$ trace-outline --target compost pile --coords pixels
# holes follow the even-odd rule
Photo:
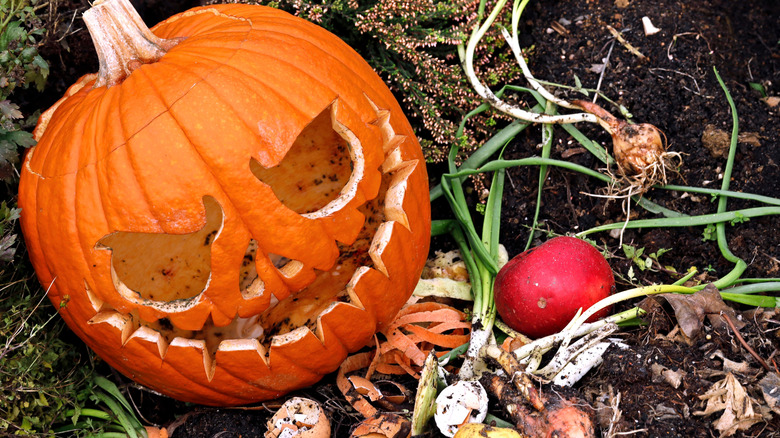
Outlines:
[[[775,197],[780,191],[780,49],[780,4],[774,2],[709,0],[700,2],[613,0],[533,2],[522,17],[520,45],[531,48],[528,64],[536,77],[553,83],[596,87],[630,111],[635,120],[652,123],[664,132],[670,150],[682,154],[684,165],[669,178],[671,184],[720,188],[732,126],[730,108],[712,69],[716,67],[734,98],[739,118],[739,138],[730,190]],[[648,437],[780,436],[780,406],[767,395],[778,383],[767,378],[778,371],[780,343],[780,312],[775,309],[757,309],[732,304],[732,318],[705,318],[695,311],[714,303],[688,303],[692,313],[682,314],[677,305],[659,298],[644,302],[646,325],[618,332],[625,348],[611,347],[604,355],[604,363],[583,378],[573,389],[593,407],[601,436],[621,433]],[[703,226],[628,230],[621,233],[601,232],[588,237],[612,251],[609,260],[621,290],[640,284],[671,283],[692,266],[699,268],[695,281],[706,284],[727,274],[732,268]],[[217,409],[184,405],[128,384],[128,393],[147,422],[168,426],[174,437],[262,436],[267,421],[282,401],[250,407]],[[626,220],[622,202],[597,196],[601,185],[587,176],[551,167],[543,189],[539,227],[554,234],[571,234],[603,224]],[[726,229],[730,251],[748,263],[745,278],[780,277],[780,223],[775,215],[735,222]],[[500,239],[512,257],[523,251],[535,209],[538,167],[508,169],[504,198]],[[25,106],[45,110],[80,75],[96,69],[88,35],[82,32],[69,35],[65,44],[53,44],[45,49],[53,64],[47,96]],[[331,422],[332,436],[347,436],[362,418],[339,392],[334,375],[296,394],[320,401]],[[644,195],[663,207],[690,215],[713,213],[716,205],[708,195],[652,190]],[[557,126],[551,157],[598,169],[599,163]],[[541,128],[532,126],[510,144],[505,153],[507,159],[536,156]],[[149,23],[201,3],[146,1],[141,11]],[[583,133],[607,146],[611,138],[596,127],[582,126]],[[448,205],[442,199],[433,204],[433,219],[452,217]],[[432,183],[436,184],[445,167],[434,163],[428,167]],[[641,25],[646,15],[660,31],[648,36]],[[657,217],[653,213],[633,207],[630,219]],[[432,249],[450,249],[451,244],[442,238],[434,239]],[[391,377],[411,390],[417,386],[414,379]],[[749,201],[730,199],[730,209],[750,207]],[[480,183],[469,198],[475,205],[480,202]],[[616,40],[609,27],[621,33],[623,41]],[[543,233],[536,234],[536,244],[547,239]]]

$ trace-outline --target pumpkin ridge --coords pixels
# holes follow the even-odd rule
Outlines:
[[[38,151],[38,155],[36,158],[41,163],[47,162],[49,155],[55,152],[55,145],[50,143],[44,147],[39,147],[38,143],[32,146],[27,153],[25,159],[25,166],[32,174],[37,176],[38,178],[45,179],[51,177],[45,175],[45,169],[41,168],[37,170],[33,169],[32,165],[32,161],[33,152]],[[61,134],[64,138],[66,136],[60,132],[67,128],[73,129],[73,127],[63,123],[59,123],[52,138],[58,138]],[[66,105],[64,110],[67,111],[65,117],[67,119],[71,119],[71,115],[76,111],[80,109],[78,104],[73,104],[71,105]],[[47,129],[42,131],[35,139],[39,142],[44,131],[49,130]],[[57,102],[61,105],[57,105],[57,111],[62,111],[61,103],[66,103],[64,102]],[[45,153],[44,158],[40,158],[41,153]],[[80,116],[77,120],[83,120]],[[64,96],[62,99],[66,99]]]
[[[128,135],[126,129],[126,125],[122,117],[118,117],[117,120],[123,138],[125,139],[121,146],[116,147],[107,153],[104,159],[100,161],[109,166],[108,160],[114,152],[119,153],[124,153],[126,161],[131,164],[133,179],[137,186],[137,190],[142,194],[148,211],[148,215],[154,217],[155,221],[159,224],[161,221],[154,210],[148,207],[152,204],[148,191],[149,189],[142,182],[139,176],[138,166],[129,146],[130,139],[138,133]],[[102,208],[104,202],[111,199],[110,189],[109,184],[96,184],[101,193],[100,199]],[[123,108],[122,99],[125,95],[125,88],[120,85],[116,87],[118,95],[115,104],[111,106],[114,108]],[[151,120],[144,127],[149,126],[165,113],[160,113]],[[86,166],[79,169],[78,173],[84,173]],[[160,226],[164,232],[168,232],[162,223]],[[109,229],[113,229],[116,227],[109,224]],[[140,76],[144,76],[139,72],[143,69],[138,69]],[[101,211],[106,212],[105,207]],[[204,224],[205,222],[205,213],[204,215]]]
[[[249,79],[254,83],[264,88],[264,91],[279,97],[278,101],[287,104],[286,110],[299,114],[301,119],[310,119],[313,115],[304,113],[297,108],[281,93],[277,92],[275,88],[267,84],[256,77],[248,74],[242,71],[233,65],[226,64],[216,68],[219,70],[226,69],[230,69],[238,73],[235,77],[231,77],[231,80],[239,82],[244,86],[246,83],[245,79]],[[323,89],[331,91],[334,96],[334,101],[339,99],[338,93],[323,84]],[[316,116],[327,109],[332,103],[332,102],[320,109],[315,111]],[[295,133],[293,141],[301,134],[308,124],[301,127],[299,131]],[[217,95],[219,87],[209,84]],[[260,136],[255,134],[251,127],[244,122],[256,138]],[[220,100],[227,105],[231,105],[226,99]],[[258,160],[256,156],[251,158],[255,158],[262,166],[262,161]],[[203,80],[208,81],[208,77]],[[279,159],[277,156],[273,159]],[[238,113],[236,113],[238,119]]]
[[[94,113],[94,106],[95,96],[89,96],[88,92],[84,92],[83,97],[74,105],[67,107],[67,120],[75,120],[79,122],[78,127],[68,123],[59,123],[59,129],[53,134],[50,133],[49,138],[54,138],[61,136],[68,139],[69,135],[65,132],[76,129],[81,131],[85,131],[88,124]],[[43,178],[48,178],[73,175],[75,171],[49,175],[46,167],[43,163],[50,162],[54,159],[50,157],[55,156],[61,159],[60,155],[65,151],[77,148],[68,144],[59,147],[53,142],[44,142],[45,148],[36,144],[36,149],[43,149],[46,153],[42,158],[39,153],[36,157],[40,167],[35,173]],[[79,169],[83,167],[77,164],[75,168]],[[60,121],[65,118],[57,116]],[[77,96],[82,93],[80,91]]]
[[[152,32],[161,25],[166,24],[173,24],[182,19],[185,19],[194,16],[210,13],[216,17],[251,22],[251,19],[235,15],[227,14],[221,11],[214,5],[211,6],[196,8],[177,14],[162,21],[153,27]]]
[[[246,44],[251,45],[269,46],[263,39],[287,43],[291,46],[300,46],[295,43],[305,43],[310,50],[300,50],[315,59],[316,55],[311,54],[313,48],[323,56],[319,58],[327,57],[331,64],[335,63],[343,66],[345,71],[353,71],[357,65],[351,65],[346,63],[343,56],[334,56],[332,51],[328,51],[324,49],[312,39],[290,34],[276,29],[280,27],[277,22],[284,21],[284,15],[269,14],[265,23],[270,27],[257,26],[255,21],[250,18],[231,16],[240,19],[246,20],[250,23],[251,29],[257,32],[262,32],[262,38],[248,32],[248,37],[241,41],[241,46],[233,49],[237,52],[243,50],[257,57],[263,57],[289,65],[308,77],[309,82],[317,82],[328,88],[318,77],[313,76],[307,71],[284,59],[259,50],[253,47],[247,47]],[[360,81],[360,88],[370,90],[379,96],[384,91],[358,76],[356,80]],[[289,19],[290,23],[297,24],[296,28],[303,28],[297,20]],[[201,34],[191,35],[206,38],[212,35],[205,33]],[[201,53],[194,53],[193,56],[198,56],[210,60]],[[189,45],[181,48],[179,44],[174,49],[189,49]],[[359,67],[368,67],[367,62],[359,63]],[[238,70],[230,64],[225,63],[224,67],[229,67]],[[351,51],[344,51],[353,54],[357,53],[347,46]],[[341,45],[345,45],[342,40],[337,40]],[[370,71],[375,74],[373,70],[369,66]],[[319,31],[319,27],[312,28]],[[191,41],[193,45],[198,41]],[[279,35],[281,38],[273,37]],[[165,21],[159,24],[167,23]]]
[[[243,382],[246,379],[236,374],[236,372],[232,371],[221,363],[224,359],[220,360],[220,357],[224,357],[225,354],[228,354],[233,351],[240,351],[238,350],[223,350],[217,349],[215,352],[215,361],[216,365],[214,374],[219,373],[226,375]],[[266,349],[264,347],[263,350],[258,350],[258,359],[259,357],[258,367],[265,367],[270,372],[269,357]],[[254,387],[263,391],[275,391],[265,386],[251,381],[246,383],[248,383]],[[221,351],[223,355],[217,355]],[[255,401],[252,398],[250,402]],[[242,340],[249,340],[249,339],[239,339]],[[265,355],[262,351],[266,351]],[[255,341],[257,339],[250,339]]]
[[[311,118],[309,114],[305,114],[300,111],[285,98],[283,94],[279,93],[272,87],[259,80],[259,79],[242,71],[231,65],[227,64],[217,67],[208,73],[210,74],[228,67],[240,74],[230,78],[233,82],[240,82],[243,86],[245,85],[244,78],[249,78],[255,83],[263,87],[265,92],[278,96],[277,102],[283,102],[287,103],[286,111],[299,113],[301,119]],[[200,84],[207,86],[219,97],[221,102],[231,109],[237,120],[240,120],[251,136],[258,138],[258,143],[264,143],[263,138],[255,132],[254,127],[248,124],[241,116],[233,104],[229,99],[224,99],[220,94],[220,87],[214,85],[209,82],[209,78],[193,72],[194,75],[201,76],[202,80],[193,86]],[[306,126],[302,126],[300,132],[296,133],[296,138],[304,130]],[[185,64],[179,67],[180,68],[189,70]],[[176,103],[172,102],[169,108],[169,112]],[[318,114],[322,111],[326,110],[328,105],[316,113]],[[256,156],[249,156],[261,163]],[[278,156],[273,159],[279,160]],[[251,89],[251,86],[246,88]]]
[[[274,56],[253,48],[244,47],[239,50],[243,50],[257,57],[263,57],[268,58],[275,62],[282,63],[292,67],[307,77],[308,82],[322,84],[324,89],[332,90],[338,98],[338,94],[329,86],[324,83],[319,77],[313,76],[309,71],[298,68],[291,62],[285,59]],[[328,57],[331,63],[336,63],[344,67],[344,71],[352,71],[354,67],[347,64],[340,59],[308,40],[300,39],[300,40],[308,43],[313,48],[320,52],[322,57]],[[380,90],[373,87],[366,81],[360,78],[360,87],[371,91],[378,95],[382,93]],[[355,108],[349,108],[358,114],[360,112]],[[224,67],[237,68],[229,64],[226,64]],[[257,40],[248,40],[249,43]],[[252,77],[253,81],[258,78]],[[363,123],[368,123],[365,119]],[[280,39],[278,41],[285,41]]]
[[[252,23],[252,28],[265,34],[273,34],[295,39],[299,42],[304,42],[320,51],[324,56],[344,66],[347,71],[353,71],[355,66],[366,67],[375,75],[374,70],[364,61],[353,65],[347,64],[344,60],[360,56],[352,48],[336,37],[324,31],[321,27],[309,22],[299,22],[296,17],[284,12],[275,9],[271,10],[256,11],[252,18],[244,17]],[[331,51],[323,50],[317,42],[322,42],[324,35],[333,40],[338,40],[337,56]],[[371,90],[374,94],[381,95],[386,91],[377,86],[372,82],[365,81],[363,77],[357,77],[361,81],[360,88]],[[227,13],[222,11],[244,10],[240,5],[218,4],[210,7],[218,10],[222,13]],[[283,28],[288,26],[300,31],[301,35],[272,29]],[[254,15],[260,16],[260,20],[255,20]],[[263,55],[262,51],[255,53]],[[231,16],[240,16],[236,14]]]

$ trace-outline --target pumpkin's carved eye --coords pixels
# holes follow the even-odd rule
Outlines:
[[[119,232],[112,233],[99,241],[97,249],[112,250],[112,275],[118,291],[126,298],[133,301],[141,300],[154,302],[159,306],[174,306],[197,296],[207,287],[211,271],[211,243],[217,238],[223,223],[222,209],[213,197],[207,196],[203,198],[206,215],[206,224],[198,231],[182,235],[153,233]]]
[[[338,198],[352,175],[353,161],[350,152],[353,147],[344,136],[335,130],[332,116],[335,106],[332,104],[315,118],[301,133],[283,159],[277,166],[265,168],[253,158],[250,163],[250,169],[256,177],[271,187],[277,197],[284,205],[300,214],[313,213]],[[338,121],[335,126],[339,127]]]

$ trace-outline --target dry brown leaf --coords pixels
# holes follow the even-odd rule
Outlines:
[[[728,373],[724,379],[716,383],[703,395],[698,397],[702,400],[706,400],[705,410],[694,412],[694,415],[706,416],[718,412],[723,411],[720,417],[712,423],[714,428],[720,432],[720,438],[731,436],[739,430],[747,430],[755,424],[766,420],[764,416],[753,407],[758,403],[751,398],[733,374]]]
[[[655,363],[650,366],[654,376],[655,377],[664,381],[676,389],[682,384],[683,379],[686,375],[685,371],[679,370],[672,370],[663,366],[662,364]]]
[[[735,325],[739,329],[746,325],[741,320],[737,319],[736,312],[723,301],[717,288],[710,284],[702,290],[690,295],[676,294],[663,294],[658,296],[665,298],[671,305],[681,329],[687,337],[694,338],[700,333],[705,315],[709,320],[716,329],[725,330],[729,327],[720,312],[724,313]]]

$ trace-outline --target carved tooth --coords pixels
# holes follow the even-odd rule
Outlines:
[[[134,328],[130,317],[114,311],[101,311],[88,321],[89,324],[107,324],[115,329],[120,333],[120,337],[122,344],[126,343]]]
[[[326,347],[332,350],[336,344],[342,345],[345,350],[345,356],[350,351],[354,351],[364,346],[366,339],[370,339],[375,332],[376,322],[373,315],[351,303],[335,302],[319,315],[317,322],[316,334]],[[342,321],[361,321],[363,324],[352,326],[345,326]]]
[[[410,230],[409,221],[403,206],[408,185],[408,181],[409,177],[415,169],[417,165],[417,160],[406,162],[408,164],[395,174],[392,178],[387,191],[385,201],[385,214],[388,221],[395,221],[401,224],[408,230]]]
[[[379,109],[371,102],[372,106],[374,106],[377,117],[373,124],[380,128],[382,135],[383,139],[383,143],[385,146],[385,152],[387,152],[390,148],[388,144],[391,139],[396,135],[394,130],[390,122],[390,111],[385,109]]]
[[[386,156],[390,155],[405,141],[406,136],[396,134],[390,122],[391,114],[389,110],[380,108],[367,96],[365,96],[378,117],[371,123],[379,128],[383,139],[383,150]],[[393,170],[385,170],[383,164],[383,174]]]
[[[392,172],[396,170],[403,165],[404,161],[403,162],[402,152],[400,147],[395,147],[388,152],[384,161],[381,166],[382,173],[387,174]]]
[[[103,309],[104,301],[94,294],[89,286],[85,280],[85,290],[88,298],[92,306],[96,313],[98,313]]]
[[[351,303],[360,308],[365,310],[365,306],[364,306],[355,290],[355,285],[360,281],[361,277],[367,273],[371,269],[366,266],[360,266],[353,274],[351,278],[349,283],[345,286],[345,290],[348,296]]]
[[[148,350],[152,350],[150,346],[154,345],[158,354],[160,359],[164,359],[168,346],[168,344],[164,337],[157,331],[146,326],[141,326],[133,333],[125,344],[126,345],[133,343],[137,343],[138,345],[143,346]]]
[[[180,337],[176,337],[170,344],[163,359],[175,369],[188,374],[192,371],[192,373],[197,375],[191,376],[195,382],[204,376],[198,376],[197,367],[193,365],[202,362],[203,372],[208,381],[212,381],[215,371],[215,364],[208,351],[204,340],[192,339],[188,339]]]
[[[235,364],[243,364],[257,362],[258,366],[262,365],[268,368],[267,354],[266,350],[260,342],[256,339],[231,339],[225,340],[220,343],[216,353],[217,362],[221,365],[228,363]]]
[[[390,277],[384,262],[381,257],[392,236],[393,222],[384,222],[378,226],[368,252],[373,262],[375,269],[381,272],[387,277]]]

